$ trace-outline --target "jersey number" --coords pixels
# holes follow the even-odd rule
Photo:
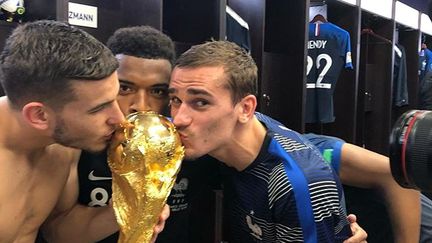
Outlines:
[[[325,64],[315,83],[307,83],[307,88],[318,88],[331,89],[331,84],[329,83],[322,83],[324,77],[327,73],[332,65],[332,58],[327,54],[321,54],[317,56],[316,61],[316,67],[318,70],[321,66],[321,60],[325,60]],[[307,75],[309,75],[314,63],[313,64],[313,59],[309,56],[307,56]]]
[[[97,206],[106,206],[109,199],[109,196],[107,191],[103,188],[97,187],[92,190],[90,196],[91,200],[92,201],[87,204],[92,207]]]

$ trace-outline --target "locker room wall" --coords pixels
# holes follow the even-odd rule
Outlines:
[[[306,63],[307,49],[306,50],[308,27],[308,20],[309,2],[303,1],[267,0],[265,5],[264,40],[261,91],[262,96],[268,97],[267,101],[261,105],[261,111],[279,120],[287,126],[295,130],[304,132],[304,122],[306,71],[305,67]]]
[[[179,0],[169,0],[163,2],[163,31],[175,41],[178,54],[180,54],[186,50],[192,45],[201,43],[212,39],[219,40],[224,39],[225,35],[225,8],[226,4],[225,0],[204,0],[206,1],[194,0],[185,1]]]
[[[357,137],[357,144],[362,145],[366,148],[382,154],[388,154],[388,144],[390,131],[391,121],[392,82],[393,76],[393,34],[395,26],[394,20],[384,18],[362,10],[362,29],[368,28],[373,30],[374,33],[383,38],[379,38],[369,34],[361,34],[360,60],[359,91],[357,127],[358,136]]]

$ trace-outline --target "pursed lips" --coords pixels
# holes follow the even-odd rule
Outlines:
[[[112,139],[114,132],[115,134],[115,130],[112,131],[108,134],[103,137],[107,140],[111,140],[111,137]]]
[[[181,132],[179,132],[179,135],[182,141],[183,142],[187,140],[188,138],[188,136]]]

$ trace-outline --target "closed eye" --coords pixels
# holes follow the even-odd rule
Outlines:
[[[109,106],[114,102],[112,101],[108,102],[107,102],[99,105],[89,110],[88,111],[89,114],[94,114],[105,109],[105,108]]]

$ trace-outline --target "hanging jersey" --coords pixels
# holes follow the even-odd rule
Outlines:
[[[422,85],[423,80],[424,82],[424,78],[428,73],[432,72],[432,51],[427,48],[424,48],[420,51],[419,56],[419,72],[420,88]]]
[[[306,119],[306,123],[328,123],[333,122],[335,118],[333,113],[333,95],[336,83],[340,73],[343,67],[352,69],[350,38],[349,33],[341,28],[329,22],[323,23],[309,23],[309,30],[308,52],[307,63],[307,82]]]
[[[394,47],[395,53],[393,77],[393,105],[400,107],[408,104],[409,100],[408,99],[408,90],[407,73],[406,54],[405,49],[401,44],[396,44]]]
[[[227,203],[227,209],[229,213],[230,237],[229,242],[305,242],[305,233],[309,230],[301,227],[299,207],[305,207],[309,205],[299,204],[292,182],[294,178],[288,177],[284,167],[285,159],[288,155],[301,170],[300,174],[306,179],[306,187],[310,196],[310,204],[312,208],[317,240],[316,242],[341,242],[351,235],[345,212],[340,203],[343,191],[340,184],[332,169],[325,163],[317,150],[305,142],[305,138],[270,118],[259,113],[255,113],[257,117],[267,128],[266,137],[258,156],[249,167],[240,172],[228,167],[227,178],[225,182],[224,197]],[[281,150],[275,149],[280,146]]]
[[[427,48],[422,48],[424,49],[420,50],[419,57],[419,67],[420,83],[424,77],[428,72],[432,71],[432,51]]]

